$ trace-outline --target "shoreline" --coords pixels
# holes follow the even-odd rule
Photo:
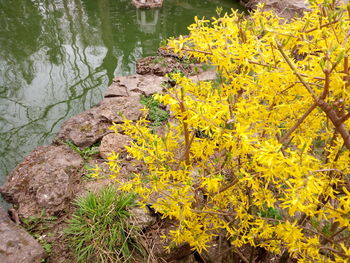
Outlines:
[[[176,70],[185,70],[189,73],[201,65],[183,64],[176,58],[162,54],[163,56],[146,57],[138,61],[138,72],[143,74],[115,77],[111,85],[106,89],[104,98],[99,104],[66,120],[62,125],[59,132],[50,145],[36,147],[7,177],[4,184],[0,188],[0,192],[4,199],[15,207],[8,211],[11,219],[6,220],[14,227],[22,231],[24,229],[18,227],[23,219],[55,217],[58,223],[54,222],[50,227],[50,231],[58,238],[52,240],[53,249],[49,259],[55,262],[64,262],[66,258],[67,247],[62,246],[61,234],[68,218],[74,209],[74,200],[90,192],[96,193],[104,187],[114,183],[113,178],[93,179],[89,178],[89,169],[97,164],[102,166],[109,154],[114,150],[121,155],[122,177],[139,169],[129,162],[124,146],[129,143],[129,137],[120,133],[116,134],[108,128],[114,123],[122,122],[122,116],[134,121],[145,116],[140,110],[145,107],[140,103],[142,97],[149,97],[153,94],[164,92],[169,79],[163,75]],[[137,209],[132,211],[140,221],[136,223],[145,229],[155,223],[157,217],[149,210]],[[35,258],[44,257],[45,253],[37,242],[28,235],[30,240],[29,244],[35,244],[35,248],[33,253],[22,252],[28,257],[35,259],[21,262],[40,262]],[[167,254],[163,248],[164,241],[158,240],[159,257],[171,260],[176,257],[177,252]],[[207,80],[215,78],[215,71],[202,71],[196,79]],[[12,255],[11,260],[6,262],[18,262],[18,258]],[[93,155],[83,153],[94,148]],[[7,214],[4,209],[0,208],[3,215]],[[32,246],[26,249],[33,250]],[[12,237],[6,237],[8,241]]]

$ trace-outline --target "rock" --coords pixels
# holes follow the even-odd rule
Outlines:
[[[80,177],[80,170],[84,163],[82,158],[68,147],[64,145],[60,146],[54,146],[50,145],[37,148],[18,165],[9,175],[4,185],[0,187],[0,192],[6,200],[15,205],[18,209],[18,214],[23,217],[35,216],[39,216],[44,208],[48,215],[63,211],[68,205],[74,194],[75,188],[79,181]]]
[[[147,207],[144,209],[140,207],[133,207],[128,209],[131,215],[130,223],[135,226],[142,229],[149,227],[154,224],[155,224],[156,220],[156,217],[151,215],[151,213]]]
[[[138,74],[145,75],[149,74],[159,76],[165,76],[165,75],[173,72],[180,71],[186,75],[193,75],[202,72],[202,64],[201,64],[193,58],[189,59],[185,57],[187,56],[181,57],[174,54],[171,50],[164,48],[159,48],[157,52],[160,56],[152,56],[143,58],[138,60],[136,64],[136,70]]]
[[[187,243],[183,243],[178,245],[172,244],[168,238],[162,238],[165,236],[169,236],[169,232],[175,230],[176,222],[167,218],[162,219],[158,219],[156,222],[145,229],[142,236],[139,241],[142,243],[148,254],[153,256],[153,258],[157,260],[151,262],[198,262],[192,258],[193,252],[190,247]],[[171,249],[166,248],[171,246]]]
[[[118,78],[120,77],[115,77],[113,80],[112,84],[108,87],[105,93],[105,98],[118,97],[128,97],[132,95],[129,91],[126,85],[122,83],[121,82]],[[133,83],[131,84],[137,85],[137,83]],[[134,76],[129,76],[132,77]],[[123,78],[122,76],[121,78]]]
[[[165,258],[166,262],[173,262],[175,261],[187,263],[192,263],[196,262],[192,256],[193,256],[193,251],[189,245],[190,244],[184,243],[173,248],[169,251],[167,251],[163,258]]]
[[[62,126],[58,134],[55,139],[55,142],[61,143],[65,141],[70,141],[79,147],[86,147],[90,146],[107,134],[111,132],[108,128],[112,125],[112,122],[118,123],[122,122],[124,116],[130,120],[137,120],[144,114],[140,111],[143,107],[139,101],[139,97],[133,96],[131,97],[114,97],[106,98],[97,106],[79,114],[66,121]]]
[[[210,81],[216,79],[217,77],[216,73],[218,73],[214,70],[209,70],[211,71],[205,71],[198,74],[198,75],[188,77],[193,81],[195,82],[202,81]]]
[[[274,10],[279,16],[288,20],[291,20],[293,17],[298,16],[303,16],[303,12],[310,10],[309,7],[309,1],[301,0],[240,0],[241,4],[243,5],[249,9],[256,9],[258,5],[259,4],[263,4],[266,2],[264,9],[265,10]],[[336,0],[334,4],[339,5],[343,3],[347,3],[350,1],[348,0]]]
[[[38,242],[23,229],[18,226],[11,221],[8,217],[6,211],[0,207],[0,262],[7,263],[17,263],[21,262],[26,263],[39,263],[44,258],[45,254],[43,249]]]
[[[97,108],[95,108],[96,112],[95,116],[102,120],[106,120],[111,122],[120,123],[125,117],[130,120],[134,121],[139,119],[142,115],[141,109],[143,109],[143,105],[139,102],[139,97],[135,97],[105,98]]]
[[[105,94],[105,98],[120,97],[137,96],[142,95],[149,96],[155,93],[162,93],[163,90],[162,83],[168,80],[164,77],[160,77],[149,75],[133,75],[131,76],[125,76],[115,77],[112,84],[107,90]]]
[[[303,0],[241,0],[241,3],[245,6],[250,9],[256,9],[258,4],[260,3],[264,3],[266,2],[264,9],[267,10],[273,10],[281,17],[288,19],[288,20],[296,16],[302,16],[304,11],[307,11],[309,5]]]
[[[125,146],[130,144],[131,139],[129,136],[121,134],[111,133],[102,138],[101,144],[99,148],[100,154],[101,157],[106,158],[110,155],[113,151],[117,153],[124,152],[126,151]]]
[[[75,116],[64,122],[58,134],[54,140],[57,143],[61,143],[67,141],[71,141],[76,145],[80,147],[86,147],[90,146],[100,139],[104,135],[108,133],[108,128],[111,124],[110,120],[97,118],[96,117],[98,114],[94,108],[87,111],[81,113]]]
[[[232,253],[232,247],[229,242],[226,241],[227,238],[224,231],[221,232],[223,233],[218,234],[218,235],[213,237],[213,239],[206,244],[207,246],[207,250],[202,252],[201,256],[204,260],[204,262],[240,262],[240,260],[236,258],[234,258],[234,253]],[[264,262],[272,262],[270,261],[261,261]]]
[[[102,189],[111,185],[115,185],[116,183],[116,181],[114,179],[110,178],[100,178],[102,179],[91,180],[87,180],[83,182],[82,183],[79,191],[76,195],[76,199],[84,197],[89,193],[91,193],[98,194]]]
[[[168,46],[162,46],[157,49],[157,55],[163,57],[172,57],[177,59],[180,60],[183,58],[178,54],[174,52],[174,49]],[[184,35],[186,36],[181,36],[184,38],[188,38],[188,36]],[[186,55],[187,52],[186,51],[182,51],[184,52],[182,53]]]
[[[137,8],[148,9],[154,8],[158,8],[162,7],[163,1],[164,0],[132,0],[132,4]]]
[[[126,178],[131,174],[135,173],[139,173],[146,170],[146,169],[145,165],[141,162],[138,162],[134,160],[133,161],[127,160],[127,158],[125,158],[126,160],[125,161],[121,163],[121,172],[120,170],[121,175],[125,177]],[[129,157],[128,155],[127,157]]]
[[[159,76],[164,76],[167,74],[172,72],[177,69],[182,71],[184,72],[186,71],[184,65],[181,64],[180,60],[174,57],[166,56],[168,57],[156,56],[149,56],[151,57],[146,57],[138,60],[136,64],[136,72],[141,75],[152,74]]]

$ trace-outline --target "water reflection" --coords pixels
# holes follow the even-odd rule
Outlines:
[[[139,26],[140,31],[144,32],[145,33],[153,33],[156,31],[156,27],[158,23],[159,15],[159,9],[155,9],[150,12],[141,9],[137,9],[136,11],[137,15],[137,22]]]
[[[137,10],[130,4],[130,0],[0,0],[0,184],[6,174],[36,146],[49,143],[63,121],[99,102],[106,88],[114,76],[135,73],[135,62],[138,58],[154,54],[161,41],[171,36],[186,33],[186,26],[191,23],[194,15],[204,16],[213,16],[217,5],[224,5],[227,10],[233,6],[233,0],[183,0],[165,1],[165,5],[162,9],[145,11]]]

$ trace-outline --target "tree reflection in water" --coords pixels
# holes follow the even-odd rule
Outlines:
[[[194,15],[203,16],[214,16],[216,5],[224,5],[227,11],[234,6],[232,0],[198,0],[166,1],[162,9],[143,11],[137,10],[130,4],[131,0],[30,0],[0,0],[0,185],[6,174],[36,146],[50,143],[63,121],[74,115],[91,107],[101,100],[105,89],[110,83],[115,75],[126,75],[135,73],[135,62],[138,58],[154,54],[161,41],[169,37],[186,33],[186,26],[192,22]]]

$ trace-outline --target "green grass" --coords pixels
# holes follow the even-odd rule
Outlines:
[[[166,58],[158,56],[154,58],[151,63],[154,64],[158,64],[163,67],[164,67],[166,66],[165,59]]]
[[[153,122],[153,126],[159,126],[169,118],[168,112],[160,108],[160,102],[156,100],[151,96],[147,97],[145,96],[141,96],[140,103],[146,106],[149,110],[149,112],[148,119]]]
[[[136,227],[128,223],[129,214],[127,208],[135,205],[135,200],[134,195],[128,194],[119,194],[115,187],[106,187],[97,194],[89,193],[86,197],[78,199],[76,203],[77,208],[68,223],[68,227],[65,231],[69,243],[76,258],[76,262],[92,263],[130,262],[135,255],[142,253],[142,250],[135,240],[138,235]]]
[[[93,156],[99,153],[99,146],[100,142],[94,144],[90,146],[83,149],[81,149],[72,142],[70,141],[63,142],[73,150],[79,154],[85,161],[89,160]]]
[[[282,216],[279,210],[272,207],[266,207],[266,208],[258,212],[258,215],[262,217],[270,218],[280,220],[282,220]]]
[[[21,226],[37,240],[43,248],[48,256],[51,254],[52,248],[52,244],[46,240],[45,236],[46,237],[52,236],[54,234],[53,233],[49,231],[52,229],[53,225],[55,225],[57,221],[57,217],[53,216],[47,216],[45,210],[42,210],[41,215],[39,216],[31,216],[27,218],[21,218],[22,224],[21,222]],[[41,262],[46,262],[47,258],[43,258]]]

